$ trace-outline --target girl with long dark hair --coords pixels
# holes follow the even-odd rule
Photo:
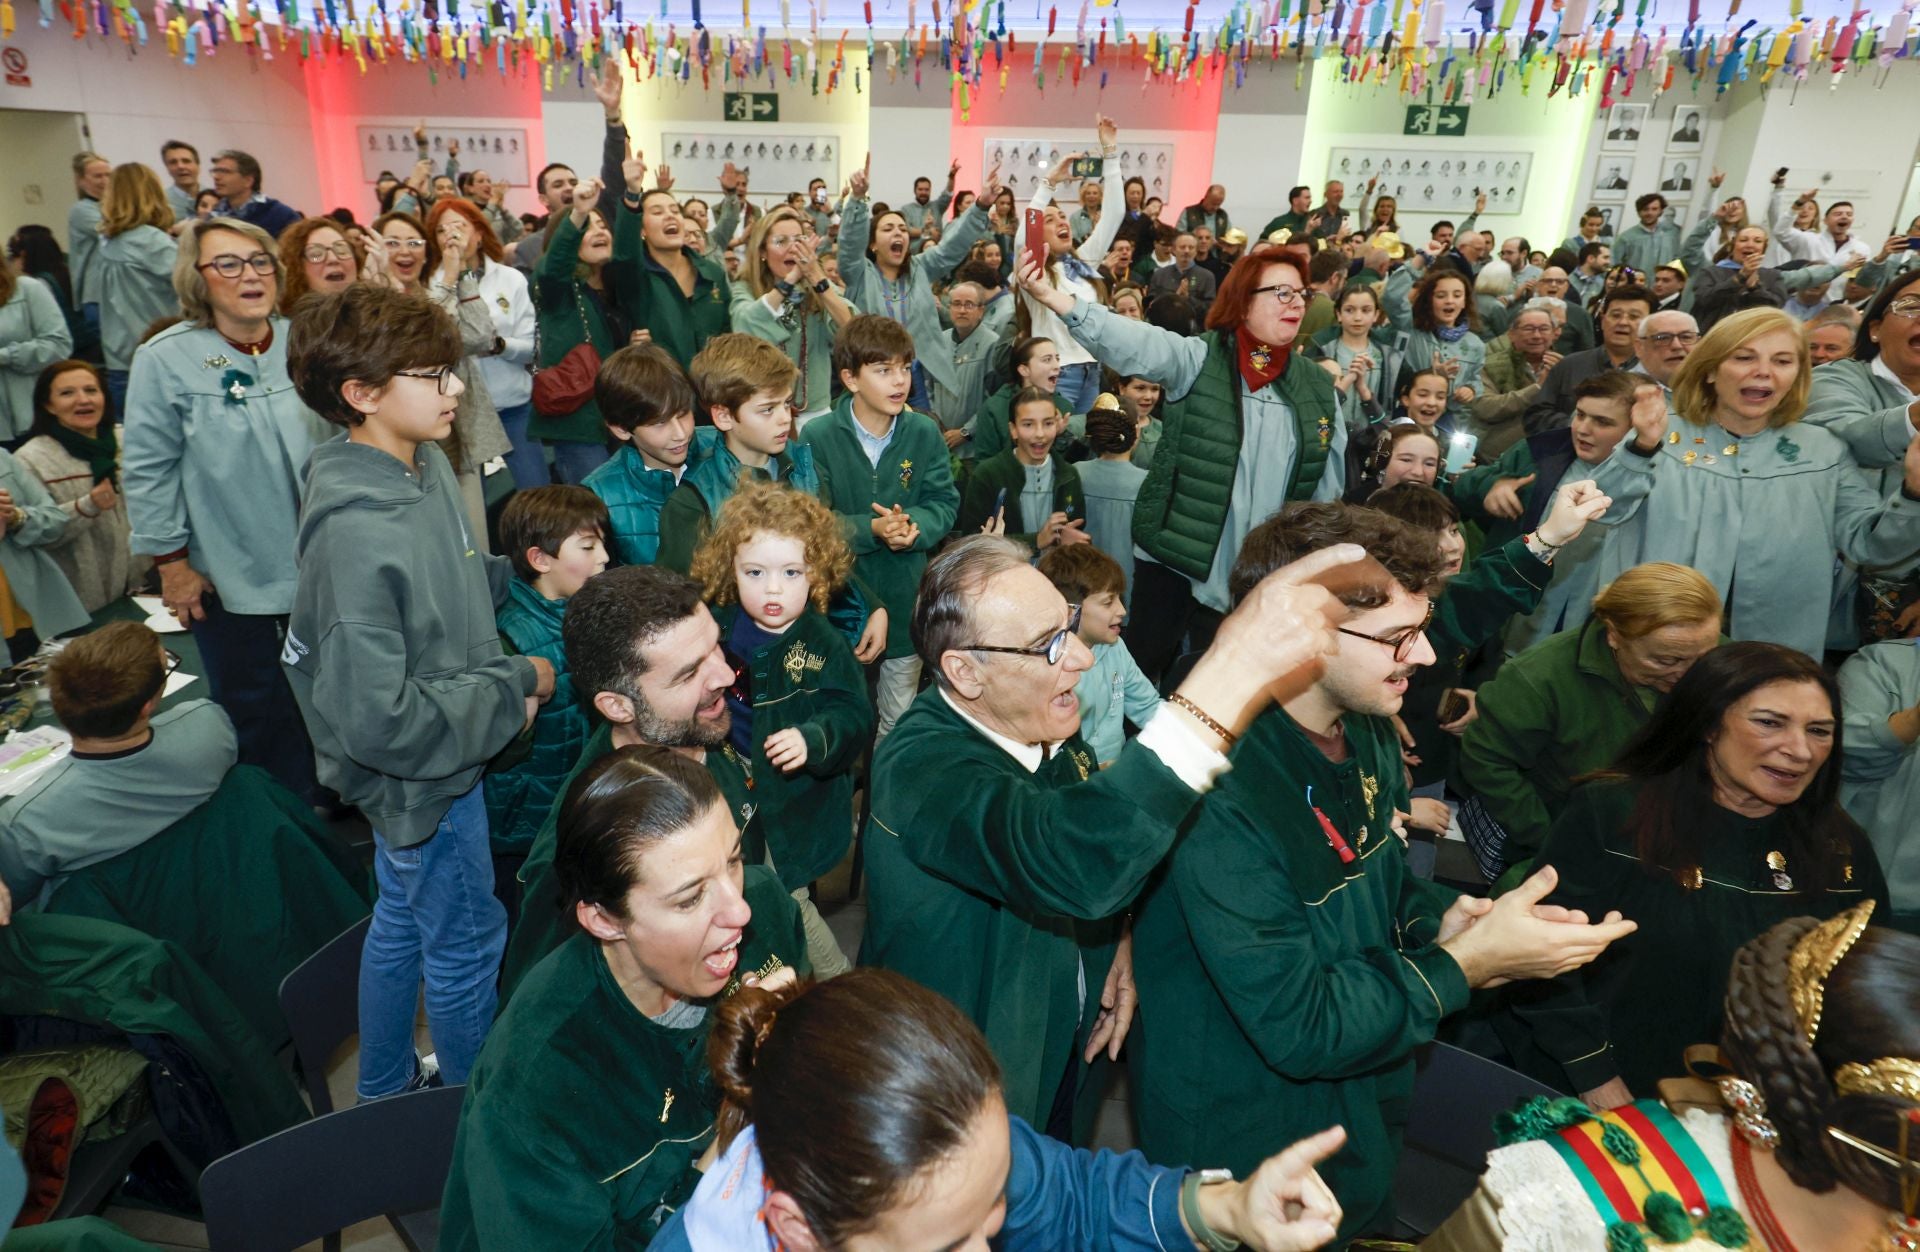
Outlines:
[[[1697,660],[1615,762],[1574,792],[1535,861],[1558,870],[1559,886],[1547,902],[1575,909],[1617,908],[1640,928],[1582,971],[1519,993],[1514,1008],[1531,1029],[1528,1064],[1601,1109],[1650,1094],[1657,1080],[1674,1072],[1687,1045],[1718,1036],[1726,969],[1736,948],[1784,918],[1808,914],[1825,918],[1870,898],[1886,906],[1887,888],[1872,846],[1838,802],[1842,740],[1840,701],[1835,681],[1807,655],[1778,645],[1747,641],[1718,648]]]

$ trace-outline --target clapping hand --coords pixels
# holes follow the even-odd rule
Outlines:
[[[875,502],[870,506],[876,516],[870,521],[870,527],[875,537],[894,551],[908,551],[919,538],[920,531],[913,518],[897,505],[888,506]]]

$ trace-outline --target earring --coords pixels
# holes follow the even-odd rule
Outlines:
[[[1717,1085],[1724,1103],[1732,1110],[1737,1132],[1751,1145],[1770,1151],[1777,1146],[1779,1139],[1778,1131],[1766,1117],[1766,1105],[1764,1097],[1754,1085],[1740,1078],[1729,1076],[1719,1079]]]

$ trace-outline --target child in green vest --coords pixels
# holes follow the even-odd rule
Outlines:
[[[914,339],[895,320],[866,314],[850,320],[835,336],[833,363],[846,392],[830,412],[807,425],[800,442],[812,451],[822,496],[837,515],[861,581],[879,597],[892,623],[878,674],[878,736],[884,737],[915,696],[922,667],[911,640],[909,626],[918,586],[930,553],[950,532],[960,504],[944,435],[935,419],[906,408],[915,353]]]
[[[1026,388],[1035,388],[1052,399],[1056,409],[1065,419],[1071,407],[1056,394],[1062,369],[1057,347],[1050,338],[1028,336],[1015,343],[1009,355],[1010,380],[986,398],[971,424],[972,456],[976,466],[1009,448],[1010,442],[1005,430],[1012,417],[1013,400]]]
[[[825,617],[829,599],[854,566],[837,517],[815,497],[774,482],[745,482],[721,509],[714,529],[696,552],[692,572],[720,624],[720,642],[738,678],[728,693],[733,749],[748,761],[770,863],[800,905],[815,974],[829,978],[851,967],[809,897],[809,884],[836,866],[850,844],[853,818],[853,767],[872,736],[873,716],[862,671],[843,635]]]
[[[586,476],[582,483],[604,501],[609,515],[608,546],[623,565],[652,564],[659,550],[661,510],[689,467],[709,457],[721,438],[717,428],[695,426],[696,397],[684,369],[665,351],[648,343],[621,348],[606,358],[595,380],[595,399],[608,435],[620,445],[611,458]]]
[[[514,493],[499,516],[500,543],[515,568],[506,603],[496,611],[496,623],[506,647],[519,655],[544,657],[555,666],[555,696],[536,715],[528,754],[487,774],[483,782],[493,853],[524,857],[589,735],[588,717],[573,693],[560,631],[568,599],[608,564],[609,511],[600,498],[584,486],[550,485]]]
[[[1065,424],[1050,394],[1037,387],[1027,387],[1014,398],[1008,427],[1013,446],[980,463],[970,477],[957,528],[963,535],[997,525],[1005,534],[1039,551],[1055,546],[1090,543],[1085,530],[1084,496],[1077,470],[1054,451],[1054,445]]]

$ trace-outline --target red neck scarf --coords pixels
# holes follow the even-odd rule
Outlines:
[[[1274,347],[1260,343],[1243,330],[1236,334],[1239,372],[1250,391],[1258,391],[1285,373],[1289,362],[1292,346]]]
[[[266,337],[262,340],[252,343],[244,343],[233,339],[222,333],[222,337],[235,349],[251,356],[257,356],[266,352],[271,346],[274,340],[274,328],[269,321]]]

